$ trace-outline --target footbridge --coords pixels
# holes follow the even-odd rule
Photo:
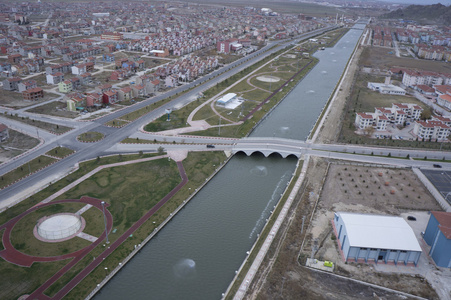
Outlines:
[[[249,156],[255,153],[262,153],[266,157],[267,157],[273,154],[278,154],[285,158],[291,155],[300,158],[302,154],[303,149],[309,146],[306,142],[298,140],[278,138],[264,137],[249,137],[238,140],[233,146],[232,151],[233,155],[234,154],[242,152]]]

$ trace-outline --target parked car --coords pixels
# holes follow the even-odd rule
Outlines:
[[[413,221],[416,221],[416,218],[413,216],[409,216],[408,215],[407,220]]]
[[[209,144],[205,146],[208,148],[215,148],[215,146],[213,145]]]
[[[436,168],[441,168],[443,167],[439,164],[433,164],[433,167]]]

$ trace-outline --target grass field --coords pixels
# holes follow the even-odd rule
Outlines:
[[[117,126],[121,127],[129,123],[127,122],[129,121],[133,121],[152,111],[166,103],[171,101],[174,97],[170,97],[168,98],[167,98],[144,107],[122,116],[119,118],[110,121],[105,124],[108,125],[113,126]]]
[[[184,161],[184,166],[190,181],[164,206],[153,216],[122,245],[111,255],[78,286],[68,295],[68,299],[77,298],[82,298],[99,282],[106,276],[105,267],[111,270],[132,250],[134,245],[139,243],[157,226],[200,185],[205,182],[205,178],[209,176],[214,171],[215,165],[218,166],[226,159],[222,152],[209,152],[203,153],[198,152],[194,153],[189,153],[188,157]],[[92,256],[97,256],[103,249],[102,245],[93,250],[88,257],[75,266],[73,270],[52,286],[46,293],[51,295],[61,287],[80,270],[82,266],[92,261]],[[141,189],[135,189],[134,196],[143,198],[145,201],[138,205],[150,205],[147,199],[146,190],[153,189],[149,185],[145,184],[145,188]],[[164,159],[160,160],[163,164],[176,165]],[[132,209],[130,204],[125,203],[123,206],[127,209]],[[114,228],[121,228],[115,223]],[[146,183],[150,180],[140,179]],[[126,187],[122,186],[122,189],[128,189],[131,187]],[[127,213],[121,212],[123,218]],[[134,172],[135,168],[131,168],[130,172]],[[116,233],[109,236],[115,238]],[[127,222],[124,218],[122,222]],[[118,186],[113,188],[120,189]]]
[[[22,165],[11,171],[1,176],[0,177],[0,189],[1,189],[24,177],[25,177],[46,166],[56,161],[56,159],[46,156],[41,155],[27,163]]]
[[[64,147],[56,147],[58,148],[54,148],[46,153],[46,155],[50,155],[50,156],[62,158],[75,152],[74,150]]]
[[[43,129],[50,132],[59,134],[64,133],[72,129],[71,127],[67,127],[62,125],[55,124],[47,122],[39,121],[40,120],[31,119],[28,117],[19,117],[16,113],[15,115],[11,114],[4,113],[3,116],[29,125],[34,126],[38,128]]]
[[[104,136],[102,133],[98,132],[87,132],[80,134],[77,138],[79,141],[84,142],[95,142],[100,140],[104,138]]]
[[[451,73],[451,66],[450,64],[438,61],[427,60],[410,58],[406,57],[396,57],[394,49],[390,49],[378,47],[366,47],[361,55],[359,64],[362,66],[371,66],[375,68],[385,69],[389,69],[393,67],[399,67],[423,70],[436,72]],[[394,54],[389,54],[390,51]]]
[[[39,219],[45,216],[49,216],[60,212],[75,213],[86,204],[80,203],[65,203],[63,204],[56,204],[39,209],[29,214],[23,218],[15,225],[11,235],[11,243],[16,249],[28,255],[43,256],[56,256],[71,253],[90,245],[91,243],[78,237],[66,241],[55,243],[50,243],[41,241],[36,238],[33,233],[33,229]]]

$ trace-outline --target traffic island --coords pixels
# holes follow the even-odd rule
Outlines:
[[[99,132],[85,132],[87,133],[83,133],[76,137],[79,142],[90,143],[97,142],[101,140],[105,137],[104,134],[103,134]]]

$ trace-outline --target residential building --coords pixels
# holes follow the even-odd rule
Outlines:
[[[64,93],[69,93],[73,91],[73,89],[72,82],[69,80],[65,80],[63,81],[58,83],[59,92]]]
[[[451,95],[447,94],[443,94],[445,95],[439,95],[437,98],[437,104],[449,110],[451,110]]]
[[[4,80],[3,81],[3,89],[6,90],[11,91],[18,90],[18,85],[22,80],[21,78],[17,77],[11,77],[13,78],[8,78]]]
[[[46,74],[47,84],[58,84],[63,81],[64,81],[64,74],[60,72],[56,72],[52,74]]]
[[[118,90],[118,100],[121,101],[127,101],[132,99],[133,97],[133,91],[131,87],[129,85]]]
[[[23,95],[24,100],[28,100],[33,101],[39,100],[39,99],[44,97],[44,93],[42,88],[36,87],[35,88],[29,89],[22,92],[22,97]]]
[[[356,116],[355,123],[358,128],[363,130],[369,127],[372,127],[374,122],[374,118],[372,114],[362,113],[357,113]]]
[[[450,127],[442,122],[441,121],[428,120],[424,121],[416,121],[413,132],[419,139],[443,141],[447,139],[450,133]]]
[[[23,81],[18,84],[18,91],[21,92],[22,92],[29,89],[36,88],[37,86],[37,82],[34,80],[25,80],[27,81]]]
[[[119,101],[118,96],[118,91],[116,90],[108,90],[110,91],[105,91],[103,94],[103,103],[109,105],[114,104]]]

